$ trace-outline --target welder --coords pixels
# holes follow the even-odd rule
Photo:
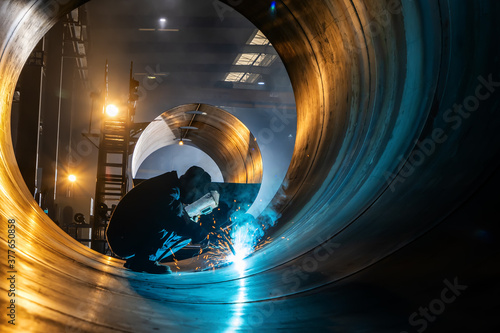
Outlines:
[[[173,253],[191,242],[194,244],[206,242],[208,232],[195,221],[200,214],[207,214],[218,205],[219,195],[216,191],[210,191],[211,177],[201,167],[193,166],[187,170],[179,179],[176,171],[168,172],[142,182],[127,193],[120,201],[113,212],[106,231],[107,239],[109,246],[116,255],[126,260],[125,267],[135,271],[162,274],[171,273],[170,267],[158,263],[168,254]]]

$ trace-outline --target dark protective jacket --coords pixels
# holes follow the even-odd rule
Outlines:
[[[206,237],[207,231],[189,218],[180,199],[180,182],[176,171],[172,171],[142,182],[126,194],[117,205],[111,217],[106,232],[108,243],[115,254],[123,258],[127,258],[139,253],[153,255],[162,247],[167,240],[174,240],[178,245],[181,240],[185,246],[190,238],[196,244]]]

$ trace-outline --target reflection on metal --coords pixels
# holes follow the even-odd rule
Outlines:
[[[203,115],[207,115],[207,113],[206,112],[198,111],[194,110],[196,111],[187,111],[184,113],[188,114],[192,114]]]
[[[269,37],[288,69],[297,101],[298,122],[296,148],[282,196],[273,203],[282,210],[279,228],[271,242],[244,261],[244,269],[229,266],[214,272],[191,273],[190,259],[178,263],[183,272],[164,277],[124,271],[123,262],[91,251],[58,229],[34,202],[17,169],[10,138],[10,108],[16,80],[33,47],[58,17],[86,1],[3,1],[0,6],[0,196],[1,233],[0,290],[3,306],[9,302],[7,274],[15,275],[16,327],[8,323],[4,306],[1,332],[109,332],[200,331],[213,328],[218,331],[362,331],[385,332],[415,331],[414,318],[441,332],[498,331],[497,297],[491,297],[498,288],[498,225],[491,217],[498,213],[498,148],[500,144],[498,102],[498,46],[500,2],[496,1],[355,1],[337,0],[276,2],[276,15],[269,15],[269,1],[243,1],[235,8],[255,23]],[[451,306],[433,308],[441,313],[439,320],[429,321],[411,315],[420,308],[436,304],[445,289],[444,280],[452,284],[469,286]],[[459,126],[445,121],[454,104],[473,100],[477,93],[490,94]],[[189,119],[182,111],[177,116],[156,123],[171,131],[170,143]],[[434,141],[433,152],[425,155],[419,150],[436,133],[446,134],[445,140]],[[16,241],[15,261],[10,268],[4,250],[12,236]],[[204,132],[220,138],[208,124],[196,125]],[[408,168],[413,156],[424,156],[416,167]],[[8,223],[17,225],[14,237],[6,232]],[[469,22],[471,29],[463,29],[463,22]],[[195,144],[210,144],[201,138]]]
[[[218,166],[222,173],[225,182],[236,183],[262,183],[262,159],[257,142],[252,134],[244,124],[231,114],[217,107],[205,104],[187,104],[172,109],[165,112],[155,119],[144,131],[138,141],[132,157],[132,174],[134,178],[142,162],[150,155],[159,149],[174,144],[184,144],[193,146],[198,148],[210,156]]]

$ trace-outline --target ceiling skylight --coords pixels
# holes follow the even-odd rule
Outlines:
[[[270,67],[277,58],[277,55],[264,53],[240,53],[236,58],[233,65],[240,66]],[[248,72],[230,72],[226,74],[224,81],[229,82],[254,83],[258,81],[262,74],[253,73],[250,71]],[[271,45],[269,41],[260,30],[256,30],[252,36],[248,39],[247,45],[252,45],[267,46]]]
[[[271,45],[269,41],[265,36],[260,30],[257,30],[256,34],[254,36],[248,44],[249,45]]]

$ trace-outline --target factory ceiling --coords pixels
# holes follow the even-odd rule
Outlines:
[[[240,14],[221,3],[208,1],[125,1],[116,6],[116,1],[90,1],[85,5],[88,21],[90,76],[93,89],[102,90],[104,63],[108,59],[110,74],[110,94],[117,96],[126,93],[129,68],[133,60],[133,76],[140,82],[141,100],[138,106],[138,118],[153,119],[163,111],[181,104],[199,102],[228,107],[248,107],[271,108],[279,103],[294,106],[293,94],[286,71],[276,52],[266,37],[250,22]]]

